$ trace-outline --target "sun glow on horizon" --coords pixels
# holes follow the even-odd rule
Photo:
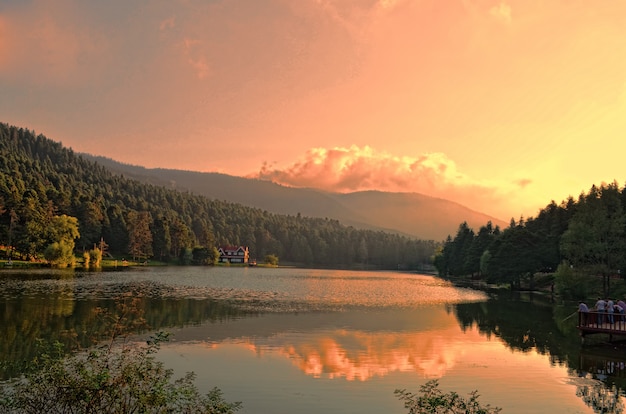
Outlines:
[[[400,0],[261,0],[252,3],[217,0],[203,3],[137,0],[104,7],[94,0],[66,0],[55,4],[37,0],[29,2],[9,2],[0,7],[0,110],[9,124],[35,130],[78,151],[150,168],[170,168],[244,176],[249,173],[287,185],[350,191],[361,189],[417,192],[454,201],[503,220],[531,216],[554,199],[557,203],[602,182],[626,182],[621,160],[626,149],[626,53],[626,2],[611,0],[591,4],[518,0],[462,0],[453,2]]]
[[[522,215],[527,217],[550,202],[533,195],[535,182],[529,178],[522,178],[508,182],[495,177],[489,180],[476,180],[459,171],[455,162],[442,153],[433,153],[412,157],[407,155],[397,156],[384,151],[379,151],[369,146],[361,147],[352,144],[350,147],[318,148],[310,148],[305,155],[290,165],[280,168],[274,165],[264,164],[258,173],[246,175],[247,177],[260,179],[291,187],[320,189],[331,192],[345,193],[370,190],[396,192],[418,193],[433,197],[456,201],[471,208],[505,220]]]

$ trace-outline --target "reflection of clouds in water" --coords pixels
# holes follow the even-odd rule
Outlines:
[[[455,365],[464,354],[470,336],[480,337],[477,331],[467,332],[463,338],[459,337],[457,327],[433,331],[396,333],[392,332],[372,332],[337,330],[319,333],[291,335],[287,334],[265,341],[254,340],[254,348],[257,355],[277,351],[288,358],[303,372],[316,378],[325,377],[330,379],[343,378],[350,381],[355,380],[365,381],[377,376],[382,377],[394,372],[415,372],[425,377],[440,378]]]
[[[199,373],[207,385],[221,384],[252,408],[259,398],[276,400],[276,407],[292,407],[295,393],[307,395],[306,408],[291,411],[312,413],[323,412],[355,412],[355,400],[360,402],[360,412],[392,412],[396,410],[382,409],[366,399],[384,401],[396,387],[415,388],[427,378],[441,378],[443,385],[463,394],[478,388],[482,399],[511,413],[544,412],[592,412],[576,394],[576,385],[567,383],[567,367],[550,363],[549,357],[533,349],[521,352],[506,346],[500,338],[479,333],[476,324],[461,330],[456,316],[442,305],[433,305],[418,309],[355,310],[344,312],[273,313],[184,328],[174,335],[176,343],[163,346],[168,363],[181,369],[181,364]],[[330,401],[348,407],[343,410],[326,408]],[[284,410],[265,408],[253,412],[280,412]]]
[[[539,413],[581,413],[592,412],[576,394],[576,385],[568,382],[567,368],[549,363],[548,357],[535,351],[521,352],[509,349],[498,338],[488,339],[474,327],[462,332],[451,325],[427,332],[411,329],[396,331],[378,331],[333,329],[317,330],[291,330],[269,336],[250,335],[234,337],[217,342],[217,346],[208,347],[205,341],[165,345],[166,359],[171,366],[179,366],[183,361],[188,369],[200,369],[199,378],[206,378],[206,385],[225,384],[225,378],[233,377],[230,386],[236,396],[252,406],[259,395],[278,400],[277,406],[286,407],[293,403],[293,394],[285,390],[302,390],[312,398],[306,404],[312,409],[291,411],[312,413],[323,412],[355,412],[355,397],[362,403],[366,396],[378,401],[384,401],[395,387],[415,389],[429,378],[441,378],[444,387],[464,394],[476,389],[480,391],[481,399],[495,406],[503,407],[503,412],[520,413],[534,412]],[[348,404],[345,410],[321,409],[318,399],[327,402],[331,400]],[[394,412],[398,409],[376,409],[368,402],[360,407],[359,412]],[[283,412],[266,409],[253,412]],[[270,315],[278,319],[283,315]]]

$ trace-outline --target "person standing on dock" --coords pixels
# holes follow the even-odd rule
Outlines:
[[[620,313],[621,313],[620,319],[623,321],[626,320],[626,314],[625,316],[626,310],[626,304],[622,299],[618,300],[617,305],[618,306],[622,309]]]
[[[600,326],[604,321],[604,314],[606,310],[606,304],[604,300],[600,298],[599,297],[595,305],[595,310],[598,312],[597,317],[597,321]]]
[[[615,304],[614,307],[614,313],[617,314],[615,317],[618,322],[623,321],[624,319],[624,308],[619,305],[620,304]]]
[[[608,315],[608,321],[610,324],[614,324],[614,303],[612,299],[608,298],[606,302],[606,311]]]
[[[587,324],[588,318],[588,314],[589,310],[587,305],[583,301],[579,301],[579,305],[578,310],[580,314],[580,322],[582,326],[586,326]]]

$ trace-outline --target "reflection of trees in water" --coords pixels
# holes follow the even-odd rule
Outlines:
[[[577,371],[580,376],[588,376],[600,380],[609,386],[615,385],[622,390],[626,390],[626,360],[624,357],[624,343],[612,345],[600,345],[582,348]]]
[[[526,352],[532,349],[544,355],[548,355],[552,364],[565,364],[573,375],[589,378],[584,384],[577,384],[577,395],[597,413],[623,413],[623,407],[620,398],[626,388],[626,357],[623,348],[581,347],[580,338],[572,320],[564,321],[571,312],[570,308],[556,307],[544,300],[521,300],[512,293],[503,295],[486,302],[461,304],[456,305],[456,316],[463,330],[476,326],[480,332],[488,337],[495,336],[503,340],[507,346],[519,351]]]
[[[460,304],[456,305],[456,316],[463,330],[476,326],[480,332],[488,337],[494,336],[500,338],[511,348],[524,352],[534,349],[545,355],[550,355],[554,362],[577,361],[580,345],[576,330],[563,333],[555,323],[556,316],[554,307],[550,302],[539,299],[527,300],[521,300],[513,294],[506,294],[485,302]]]
[[[621,400],[624,395],[616,386],[608,387],[600,381],[595,381],[584,384],[577,385],[576,395],[581,398],[586,405],[593,409],[595,413],[604,413],[619,414],[623,413],[624,407]]]
[[[46,349],[36,345],[43,340],[47,345],[57,341],[63,344],[66,349],[84,348],[92,345],[94,341],[107,336],[107,328],[94,309],[101,308],[114,315],[116,311],[116,297],[110,297],[100,299],[86,298],[66,285],[50,285],[48,291],[36,293],[27,292],[27,296],[20,294],[21,289],[16,289],[5,297],[11,298],[4,301],[0,317],[0,381],[20,374],[36,355]],[[141,296],[145,286],[138,284],[128,286],[128,291],[135,292],[133,297],[137,296],[149,329],[155,330],[199,324],[205,321],[217,321],[240,317],[247,313],[222,301],[206,299],[157,298]]]
[[[593,359],[586,364],[587,361],[584,355],[581,358],[582,363],[581,365],[585,367],[588,372],[595,375],[597,378],[602,379],[609,377],[607,376],[618,377],[624,377],[626,365],[624,361],[604,359]]]

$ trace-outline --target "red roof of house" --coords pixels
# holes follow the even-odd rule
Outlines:
[[[240,249],[245,250],[248,248],[244,246],[221,246],[218,248],[224,251],[224,252],[231,251],[236,251]]]

